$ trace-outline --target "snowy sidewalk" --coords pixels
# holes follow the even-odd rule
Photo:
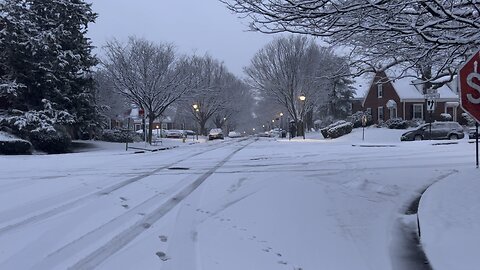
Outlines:
[[[480,256],[478,256],[478,252],[480,245],[480,211],[478,210],[480,203],[480,171],[473,168],[462,171],[436,183],[426,190],[421,200],[418,213],[421,231],[421,241],[425,252],[434,270],[470,270],[479,269],[480,263]]]

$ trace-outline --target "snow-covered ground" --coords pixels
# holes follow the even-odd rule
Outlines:
[[[399,136],[405,131],[367,128],[363,142],[361,128],[335,140],[324,140],[320,134],[309,134],[308,139],[278,140],[266,138],[230,139],[199,143],[170,142],[172,146],[180,146],[169,150],[136,154],[125,150],[124,145],[99,143],[94,151],[60,155],[0,156],[0,269],[157,269],[170,270],[189,269],[228,270],[260,269],[287,270],[330,269],[426,269],[420,256],[411,250],[415,247],[411,230],[416,218],[405,214],[412,203],[427,186],[437,182],[425,195],[420,213],[423,243],[435,269],[474,269],[478,264],[475,257],[458,261],[453,256],[474,255],[480,217],[473,214],[475,205],[465,206],[480,187],[465,181],[452,192],[446,192],[442,185],[458,178],[471,178],[478,173],[474,168],[474,146],[465,139],[453,144],[436,144],[441,141],[399,142]],[[474,233],[466,246],[452,234],[443,242],[444,232],[457,232],[460,236],[471,228]],[[445,198],[461,204],[456,207],[444,202]],[[460,218],[469,215],[467,221]]]

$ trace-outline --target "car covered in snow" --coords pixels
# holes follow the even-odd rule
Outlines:
[[[241,133],[236,131],[231,131],[228,133],[228,137],[232,138],[236,138],[241,137]]]
[[[430,139],[438,140],[445,139],[454,140],[461,139],[465,136],[463,127],[459,123],[455,122],[434,122],[421,125],[415,129],[407,132],[401,135],[401,141],[408,141]],[[430,135],[430,125],[431,127],[431,138]]]
[[[218,128],[214,128],[209,131],[208,138],[209,140],[220,139],[224,139],[224,137],[222,129]]]
[[[185,131],[181,130],[166,130],[166,137],[169,138],[181,138],[186,137],[186,135]]]

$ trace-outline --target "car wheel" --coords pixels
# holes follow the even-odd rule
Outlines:
[[[423,139],[421,135],[416,135],[414,138],[415,141],[419,141]]]
[[[458,135],[456,134],[451,134],[449,137],[450,140],[457,140],[458,139]]]

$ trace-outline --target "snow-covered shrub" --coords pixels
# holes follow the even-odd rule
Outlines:
[[[347,123],[346,121],[342,120],[335,122],[325,127],[320,130],[322,135],[323,135],[324,138],[328,138],[329,137],[328,130],[334,127],[342,124]]]
[[[448,113],[441,113],[441,121],[452,121],[453,117]]]
[[[349,133],[352,131],[353,127],[352,123],[348,122],[345,122],[345,123],[337,125],[329,129],[328,128],[327,134],[328,132],[328,137],[333,138],[337,138],[344,135]]]
[[[0,131],[0,154],[12,155],[23,154],[30,154],[32,146],[31,143],[25,140],[16,137],[12,135],[2,131]]]
[[[74,124],[74,117],[65,111],[52,109],[52,105],[48,100],[44,99],[42,101],[44,105],[44,110],[38,111],[33,110],[25,112],[17,110],[12,110],[5,114],[0,116],[0,126],[6,126],[12,129],[14,133],[22,137],[27,137],[30,132],[35,131],[41,131],[46,132],[51,131],[55,131],[55,126]]]
[[[136,133],[132,131],[126,131],[111,129],[107,129],[102,132],[100,139],[101,140],[109,142],[119,142],[124,143],[128,142],[141,141],[141,135]]]
[[[53,109],[52,103],[45,99],[42,101],[44,106],[44,110],[38,111],[28,111],[10,110],[1,114],[0,117],[0,127],[6,127],[14,134],[22,138],[30,141],[36,149],[50,153],[62,153],[67,152],[71,143],[71,139],[63,125],[74,124],[74,117],[65,111]]]
[[[405,129],[409,127],[408,123],[409,122],[400,118],[393,118],[384,122],[384,126],[385,126],[390,129]]]
[[[34,130],[30,132],[30,140],[34,147],[39,150],[46,152],[50,154],[60,153],[64,153],[68,152],[71,144],[71,138],[63,127],[57,127],[52,130]]]
[[[353,124],[351,122],[343,121],[345,120],[340,120],[320,130],[325,139],[326,138],[337,138],[351,132],[353,128]]]
[[[347,120],[353,124],[353,128],[363,127],[362,126],[362,119],[363,115],[366,115],[367,119],[366,127],[367,126],[369,126],[373,124],[373,120],[372,116],[368,113],[367,112],[357,111],[357,112],[348,117]]]
[[[463,114],[462,112],[462,116],[465,121],[466,121],[468,126],[475,126],[475,121],[476,123],[475,119],[472,118],[469,114],[464,112]]]

